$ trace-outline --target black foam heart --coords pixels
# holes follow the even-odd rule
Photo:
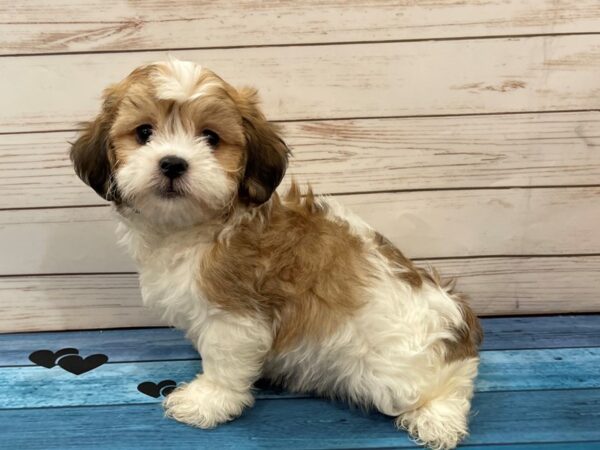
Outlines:
[[[76,375],[80,375],[101,366],[108,361],[108,357],[103,354],[96,354],[86,357],[85,359],[78,355],[69,355],[62,358],[58,361],[58,365],[67,371]]]
[[[172,380],[163,380],[157,384],[153,382],[149,381],[144,382],[140,383],[137,387],[138,391],[144,394],[156,398],[160,398],[161,394],[166,397],[168,395],[176,388],[176,383]]]
[[[48,350],[40,350],[33,352],[29,355],[29,360],[33,362],[34,364],[48,368],[53,368],[56,364],[56,360],[61,357],[66,355],[73,354],[77,354],[80,352],[74,348],[65,348],[55,352]]]

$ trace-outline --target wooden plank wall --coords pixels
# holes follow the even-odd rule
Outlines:
[[[161,320],[141,308],[133,264],[116,245],[109,207],[74,176],[67,157],[68,141],[75,136],[78,121],[89,119],[98,109],[100,91],[139,64],[173,56],[203,63],[236,85],[250,84],[259,88],[268,118],[280,122],[295,156],[288,171],[304,183],[310,181],[318,192],[334,195],[390,237],[403,251],[423,264],[436,265],[445,275],[460,276],[459,286],[473,297],[474,308],[482,315],[600,311],[600,1],[591,0],[346,1],[245,0],[208,2],[182,1],[129,2],[122,0],[72,0],[13,2],[0,0],[0,283],[0,332],[159,325]]]

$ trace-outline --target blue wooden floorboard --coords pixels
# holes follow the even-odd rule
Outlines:
[[[161,400],[140,393],[137,388],[138,384],[146,381],[159,382],[169,378],[177,383],[192,380],[201,368],[201,361],[197,360],[168,361],[107,364],[87,373],[76,376],[57,366],[51,369],[35,366],[0,368],[0,408],[48,407],[137,403],[156,403]],[[482,352],[480,370],[476,383],[476,392],[560,389],[600,388],[600,347],[591,348],[491,351]],[[307,397],[271,390],[257,391],[257,398]]]
[[[140,329],[126,329],[120,330],[60,332],[22,333],[0,334],[0,366],[13,365],[32,365],[27,356],[33,351],[45,348],[56,350],[67,347],[75,347],[88,354],[101,353],[108,354],[111,362],[193,359],[198,358],[198,354],[181,331],[169,328],[145,328]]]
[[[178,449],[195,448],[244,449],[265,448],[287,449],[362,448],[410,448],[414,446],[404,432],[395,430],[390,418],[376,413],[369,414],[327,401],[315,399],[295,399],[291,400],[260,400],[237,420],[212,430],[197,430],[164,418],[158,405],[134,405],[4,410],[0,411],[0,433],[4,448],[52,449],[109,448]],[[600,440],[600,389],[568,391],[540,391],[483,393],[475,397],[470,436],[465,445],[538,443],[543,450],[543,443],[566,442],[591,442],[590,447]]]
[[[545,443],[541,444],[537,443],[531,444],[501,444],[493,445],[495,444],[481,445],[461,445],[461,447],[470,450],[600,450],[600,441],[593,442],[587,441],[589,442],[572,442],[550,443]]]
[[[590,347],[600,346],[600,315],[595,314],[588,315],[548,316],[504,317],[482,319],[485,335],[482,349],[491,350],[526,349],[535,348]]]
[[[17,365],[33,365],[26,357],[33,351],[46,348],[55,350],[66,347],[76,347],[87,354],[102,353],[109,355],[111,362],[194,359],[198,357],[197,353],[179,330],[163,328],[65,332],[24,333],[0,334],[0,366]],[[561,316],[486,318],[482,319],[485,335],[482,350],[489,350],[584,347],[600,346],[600,315],[580,315],[576,316]]]

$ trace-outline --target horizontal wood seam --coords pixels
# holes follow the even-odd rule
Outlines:
[[[497,349],[479,349],[480,354],[484,353],[495,352],[497,353],[507,351],[515,352],[522,351],[536,351],[553,350],[598,349],[600,346],[586,346],[549,347],[523,348]],[[128,360],[111,361],[110,358],[104,365],[139,364],[169,362],[202,361],[200,354],[198,356],[193,358],[158,359]],[[32,364],[18,364],[0,365],[0,369],[11,368],[31,368],[36,367],[36,364],[30,363]],[[550,390],[568,390],[573,388],[568,386],[568,388],[540,389],[527,389],[527,391]],[[518,389],[514,390],[492,391],[495,392],[524,392]],[[93,328],[84,330],[85,331],[94,332]],[[65,332],[68,333],[73,330],[69,330]],[[29,334],[37,334],[37,332],[30,333]],[[590,389],[588,388],[580,388],[583,389]]]
[[[407,193],[430,192],[465,191],[480,191],[484,190],[495,191],[515,189],[566,189],[589,188],[600,188],[600,184],[580,184],[576,185],[533,185],[489,186],[458,187],[436,188],[406,189],[379,190],[367,191],[338,192],[334,193],[320,192],[317,194],[330,197],[345,196],[386,194]],[[89,208],[102,208],[109,207],[109,204],[83,204],[81,205],[68,205],[16,207],[4,208],[0,208],[0,212],[11,211],[45,210],[64,209]]]
[[[519,34],[497,35],[481,35],[454,37],[426,38],[405,39],[344,41],[324,42],[293,43],[273,44],[236,45],[228,46],[184,47],[148,48],[129,50],[96,50],[65,52],[53,52],[0,54],[0,58],[18,57],[19,58],[43,56],[60,56],[94,54],[142,53],[151,52],[158,52],[208,50],[216,50],[239,49],[295,47],[335,46],[346,45],[361,45],[403,43],[432,42],[458,41],[475,40],[489,40],[546,37],[579,36],[600,35],[600,32],[566,32],[562,33],[541,33]]]
[[[406,115],[372,116],[355,116],[328,118],[310,118],[292,119],[270,120],[271,123],[298,123],[305,122],[309,123],[316,122],[329,122],[359,120],[379,120],[437,118],[469,117],[488,116],[526,115],[541,114],[572,114],[579,113],[600,112],[600,108],[594,108],[590,109],[545,110],[509,111],[499,111],[474,113],[434,114]],[[0,136],[7,135],[38,134],[54,133],[77,132],[81,130],[78,128],[70,129],[37,130],[19,131],[0,131]]]
[[[146,403],[107,404],[97,405],[79,405],[31,407],[21,408],[0,408],[0,411],[31,410],[52,409],[57,409],[78,408],[76,409],[87,408],[126,407],[140,405],[145,406],[153,404],[144,402]],[[566,391],[600,391],[600,388],[566,388],[562,389],[550,389],[528,390],[508,390],[504,391],[482,392],[475,393],[478,396],[484,396],[492,394],[506,393],[519,392],[517,393],[536,392],[543,392]],[[268,401],[286,401],[284,400],[292,401],[298,398],[274,397],[262,398],[256,399],[257,402]],[[318,399],[318,397],[308,397],[311,399]],[[576,441],[579,442],[591,442],[589,441]],[[307,397],[300,397],[306,400]],[[157,403],[155,406],[159,406]]]
[[[600,253],[577,253],[573,254],[523,254],[471,255],[431,257],[421,258],[411,258],[411,260],[416,262],[431,261],[456,260],[506,259],[536,259],[553,258],[557,259],[564,258],[587,258],[600,257]],[[121,272],[70,272],[42,273],[38,274],[34,273],[20,274],[0,274],[0,279],[5,278],[35,278],[42,277],[47,278],[65,276],[106,276],[137,275],[137,272],[127,271]],[[558,315],[550,313],[549,316]],[[582,313],[585,314],[597,314],[595,313]],[[534,314],[535,318],[540,314]]]

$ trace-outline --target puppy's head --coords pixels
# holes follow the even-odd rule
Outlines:
[[[101,113],[92,121],[87,123],[70,151],[77,175],[102,197],[119,205],[130,207],[146,220],[160,224],[187,225],[198,223],[218,217],[239,203],[251,206],[260,205],[269,199],[283,177],[287,165],[288,149],[277,133],[276,127],[268,122],[258,108],[256,91],[247,88],[236,90],[212,72],[190,62],[173,60],[139,67],[123,81],[106,89]]]

